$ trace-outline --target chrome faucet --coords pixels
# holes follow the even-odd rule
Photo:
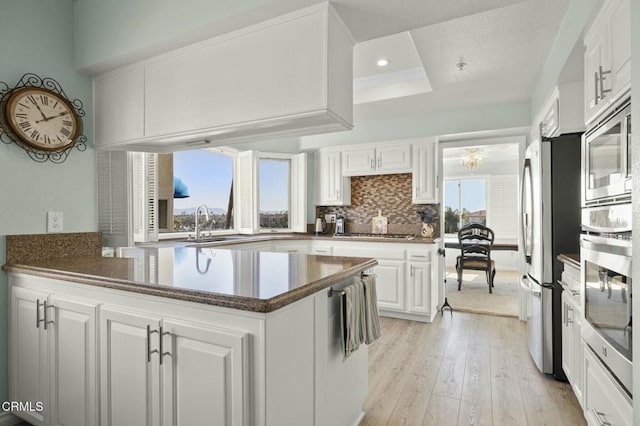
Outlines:
[[[201,205],[197,207],[195,214],[195,238],[196,240],[200,240],[199,220],[200,214],[200,210],[204,208],[204,212],[207,223],[210,220],[209,215],[208,208],[205,204],[201,204]]]

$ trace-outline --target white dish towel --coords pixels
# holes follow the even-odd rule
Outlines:
[[[362,279],[343,288],[343,292],[340,297],[341,307],[341,326],[342,342],[344,358],[349,357],[353,352],[357,350],[362,343],[371,343],[380,337],[380,326],[377,305],[377,299],[375,285],[375,276],[364,276]]]

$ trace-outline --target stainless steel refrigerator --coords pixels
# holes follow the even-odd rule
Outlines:
[[[562,367],[562,336],[561,287],[559,283],[562,267],[556,256],[561,253],[579,254],[580,214],[581,133],[576,133],[532,141],[525,151],[525,161],[523,167],[521,199],[523,249],[525,254],[525,269],[521,275],[521,285],[527,297],[527,323],[529,351],[536,365],[543,373],[552,374],[557,380],[566,380]]]

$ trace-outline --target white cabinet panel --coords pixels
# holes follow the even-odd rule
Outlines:
[[[316,152],[315,158],[316,176],[317,205],[325,206],[336,205],[349,205],[351,201],[351,194],[350,179],[342,176],[342,172],[341,151],[321,151]]]
[[[93,82],[94,100],[95,134],[95,141],[96,147],[106,147],[131,140],[142,138],[144,134],[144,66],[138,66],[95,78]]]
[[[405,311],[405,262],[401,261],[387,260],[379,260],[378,265],[373,268],[373,271],[376,275],[376,285],[378,300],[378,304],[381,309],[385,309],[399,311]]]
[[[438,180],[436,162],[436,147],[437,145],[435,139],[423,142],[413,144],[413,191],[412,202],[415,204],[421,204],[434,203],[438,202],[437,186]]]
[[[631,74],[631,55],[630,0],[606,0],[603,5],[584,39],[585,47],[584,65],[585,73],[584,83],[585,93],[585,123],[588,125],[626,94],[630,86]]]
[[[604,425],[621,426],[633,424],[633,411],[631,401],[626,397],[615,383],[615,379],[612,378],[605,369],[591,352],[589,348],[585,346],[585,400],[584,413],[589,425]]]
[[[37,306],[47,300],[48,294],[20,288],[11,288],[11,303],[10,346],[10,366],[9,370],[10,380],[9,399],[13,401],[29,401],[33,403],[40,401],[44,403],[44,410],[40,412],[36,411],[22,411],[16,415],[34,425],[48,425],[49,417],[47,351],[47,335],[44,329],[44,321],[37,323],[37,319],[43,319],[43,306]]]
[[[409,261],[407,264],[409,277],[407,283],[408,296],[407,301],[407,310],[412,313],[421,314],[430,314],[430,290],[433,283],[431,282],[432,270],[431,263],[425,262]]]
[[[163,424],[179,426],[200,425],[246,425],[248,402],[246,397],[248,373],[245,369],[247,353],[247,333],[219,328],[214,328],[172,320],[164,319],[163,324],[163,350],[166,354],[163,358]]]
[[[50,354],[49,359],[51,383],[50,396],[51,426],[89,426],[98,424],[97,341],[96,329],[97,307],[96,303],[86,303],[60,297],[50,296],[51,306],[50,312],[53,322],[50,326]]]
[[[375,166],[376,150],[372,148],[370,149],[357,149],[345,151],[342,152],[342,172],[344,176],[354,176],[374,174]]]
[[[623,92],[630,87],[631,77],[631,19],[630,0],[615,0],[612,3],[608,21],[610,43],[611,47],[610,59],[611,63],[611,80],[612,98],[616,98]]]
[[[101,424],[112,426],[127,424],[146,425],[159,425],[159,384],[158,353],[151,354],[151,348],[158,348],[159,319],[143,314],[122,311],[104,307],[101,311],[100,326],[101,350]],[[147,326],[156,333],[148,334]]]
[[[383,146],[376,149],[376,169],[379,172],[394,173],[400,173],[410,171],[412,166],[411,159],[411,144],[391,144],[388,146]]]

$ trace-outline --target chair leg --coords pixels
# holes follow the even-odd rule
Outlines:
[[[461,289],[462,277],[463,268],[462,270],[462,265],[456,265],[456,267],[458,275],[457,277],[458,281],[458,291],[462,290]]]
[[[494,282],[496,273],[496,269],[493,269],[492,273],[491,286],[494,287]]]

